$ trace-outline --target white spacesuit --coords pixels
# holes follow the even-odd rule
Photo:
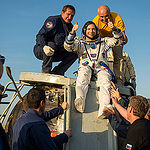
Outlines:
[[[77,53],[80,58],[80,64],[78,70],[78,74],[76,84],[76,94],[75,105],[76,109],[80,112],[84,112],[86,95],[87,93],[91,78],[93,72],[97,77],[97,81],[96,81],[98,89],[98,97],[100,105],[99,110],[98,116],[101,116],[103,112],[104,106],[108,107],[111,106],[110,103],[110,96],[109,91],[111,84],[110,79],[111,81],[111,76],[107,69],[103,66],[102,66],[100,62],[102,62],[107,65],[107,61],[106,54],[107,51],[110,47],[114,47],[117,43],[118,39],[122,36],[122,32],[117,30],[113,32],[114,37],[112,38],[100,38],[99,31],[97,34],[96,39],[89,41],[86,40],[86,32],[83,31],[87,29],[83,29],[82,32],[84,36],[83,38],[75,37],[75,35],[69,34],[69,35],[64,43],[64,47],[67,51],[71,52],[73,51]]]

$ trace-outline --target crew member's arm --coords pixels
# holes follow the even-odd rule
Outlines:
[[[76,23],[73,27],[72,30],[67,37],[64,43],[64,48],[69,52],[78,51],[80,43],[80,41],[79,40],[75,40],[75,38],[76,34],[75,34],[79,27],[79,25],[77,23],[76,21]]]
[[[116,89],[115,84],[114,86],[113,82],[111,82],[112,86],[111,87],[111,98],[114,105],[121,115],[128,121],[127,116],[127,110],[121,106],[118,102],[121,98],[120,94],[119,93],[118,89]]]
[[[106,37],[104,38],[106,43],[105,49],[107,52],[108,49],[113,47],[117,45],[120,39],[122,38],[123,34],[121,30],[115,27],[115,28],[112,33],[113,35],[113,37],[112,38],[108,37]]]
[[[128,54],[124,52],[126,61],[126,65],[128,69],[130,75],[131,83],[134,88],[136,88],[136,79],[135,70],[131,60]]]
[[[128,41],[128,39],[125,33],[125,31],[122,31],[123,35],[123,36],[119,41],[120,46],[121,45],[125,45]]]
[[[62,133],[56,136],[57,137],[52,137],[52,138],[56,145],[60,145],[69,141],[67,140],[72,137],[72,130],[70,129],[67,130],[63,132],[65,133]]]
[[[128,39],[125,33],[125,27],[123,21],[119,15],[118,16],[117,18],[118,20],[117,26],[118,25],[117,27],[115,26],[114,25],[110,19],[108,19],[108,25],[114,32],[116,29],[120,29],[121,30],[123,35],[119,40],[118,44],[121,45],[125,45],[128,41]]]
[[[54,150],[58,150],[58,148],[56,144],[51,136],[51,134],[48,128],[44,122],[39,124],[38,123],[33,125],[32,126],[29,131],[31,133],[29,133],[31,137],[29,140],[32,144],[32,142],[36,145],[37,149],[42,150],[49,150],[47,149]],[[63,135],[65,136],[64,140],[66,138],[67,141],[67,136]]]
[[[44,53],[48,56],[52,56],[53,55],[55,50],[57,50],[57,46],[55,45],[57,45],[54,41],[57,31],[57,19],[54,17],[48,17],[44,23],[43,27],[41,29],[37,35],[36,38],[36,45],[43,47],[43,49]]]
[[[43,119],[46,121],[47,121],[56,117],[60,115],[61,113],[62,115],[65,109],[66,111],[67,107],[67,102],[63,102],[62,105],[49,111],[45,111],[42,115]]]

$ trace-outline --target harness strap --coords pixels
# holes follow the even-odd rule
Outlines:
[[[106,64],[102,61],[100,61],[99,64],[104,67],[107,68],[107,69],[111,75],[112,77],[113,82],[116,83],[117,83],[117,80],[114,74]]]

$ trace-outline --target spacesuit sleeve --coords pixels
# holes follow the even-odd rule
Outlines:
[[[64,47],[66,51],[67,50],[69,52],[78,52],[80,49],[80,45],[81,45],[80,41],[78,37],[74,37],[76,36],[70,33],[69,34],[66,39],[64,43]]]
[[[123,34],[121,30],[116,28],[114,28],[116,29],[112,32],[113,36],[112,38],[108,37],[106,37],[104,38],[105,44],[105,51],[109,50],[108,49],[113,47],[117,45],[118,44],[118,40],[122,38]]]

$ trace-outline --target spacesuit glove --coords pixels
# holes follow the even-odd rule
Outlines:
[[[114,38],[108,38],[107,40],[107,44],[109,47],[113,47],[117,44],[118,40]]]
[[[54,54],[55,50],[54,49],[50,47],[45,45],[43,48],[43,50],[47,57],[48,56],[52,56]]]
[[[134,77],[132,80],[131,78],[131,83],[134,89],[136,89],[136,79]]]
[[[115,28],[112,33],[114,38],[119,39],[123,36],[123,34],[121,30],[115,27]]]

